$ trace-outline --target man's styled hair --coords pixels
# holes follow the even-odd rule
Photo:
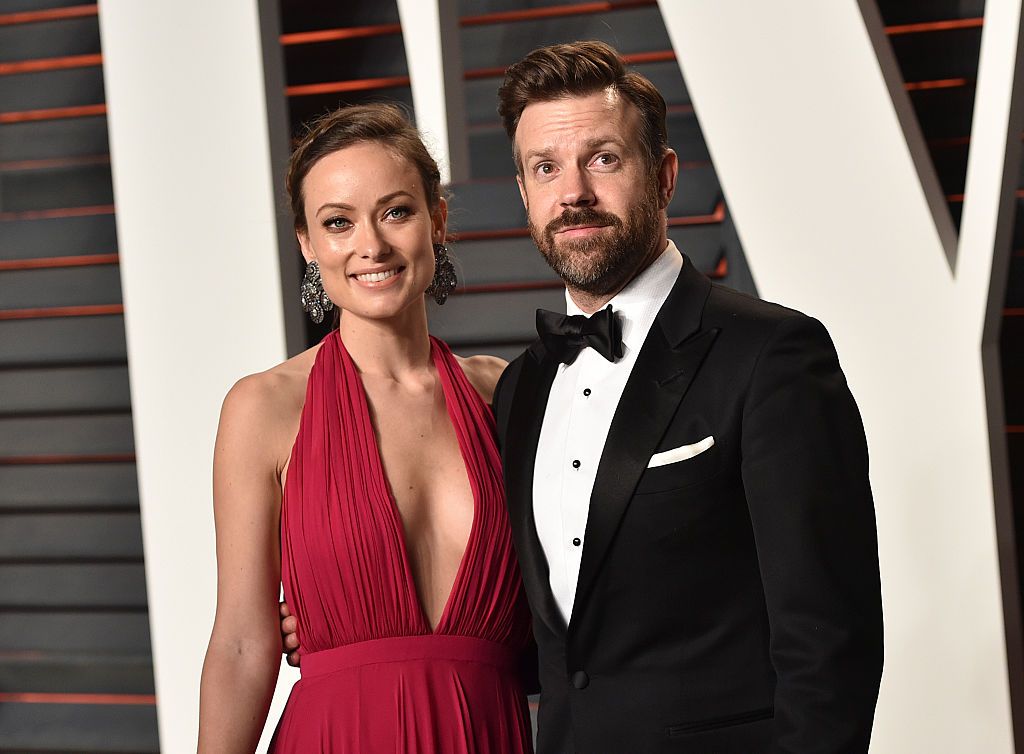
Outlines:
[[[667,149],[666,103],[662,95],[646,77],[628,70],[620,55],[611,46],[599,41],[578,41],[572,43],[558,44],[536,49],[508,68],[498,93],[499,99],[498,112],[512,144],[517,171],[523,170],[515,143],[515,135],[523,110],[532,103],[589,95],[611,87],[636,107],[641,117],[641,144],[645,158],[652,169],[658,166]]]

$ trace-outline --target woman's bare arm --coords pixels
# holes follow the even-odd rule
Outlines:
[[[278,627],[278,599],[280,579],[280,545],[279,536],[280,490],[277,474],[280,421],[274,395],[274,378],[267,374],[246,377],[232,388],[223,405],[214,458],[214,508],[216,528],[218,579],[216,617],[202,673],[200,708],[199,753],[254,752],[261,735],[277,678],[280,661],[281,638]]]

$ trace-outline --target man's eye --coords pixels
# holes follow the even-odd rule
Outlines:
[[[599,164],[606,165],[610,165],[615,163],[619,160],[616,155],[608,153],[602,153],[595,159]]]
[[[545,162],[538,164],[535,168],[535,172],[540,175],[550,175],[554,170],[554,166],[550,163]]]

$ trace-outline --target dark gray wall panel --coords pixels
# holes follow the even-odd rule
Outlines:
[[[538,307],[564,311],[564,293],[561,289],[527,292],[466,295],[451,297],[443,307],[430,307],[429,312],[431,333],[455,345],[465,342],[502,342],[513,339],[529,342],[535,338],[535,311]]]
[[[152,658],[149,654],[73,653],[68,652],[44,653],[30,651],[25,653],[0,655],[0,690],[24,693],[153,694]],[[0,742],[0,751],[5,751]]]
[[[114,214],[102,214],[89,216],[10,221],[0,223],[0,259],[20,259],[89,254],[106,254],[118,251]]]
[[[139,513],[135,512],[113,513],[55,514],[7,514],[0,517],[0,558],[13,560],[66,558],[71,559],[142,558],[143,554]]]
[[[114,654],[147,654],[150,650],[148,618],[145,613],[127,612],[99,612],[95,613],[0,611],[0,635],[5,636],[4,647],[6,651],[38,650],[48,652],[90,652]]]
[[[121,303],[121,291],[120,270],[118,265],[94,265],[75,267],[38,269],[0,272],[0,309],[28,308]]]
[[[100,605],[145,609],[147,604],[144,568],[142,564],[103,563],[99,564],[75,563],[71,564],[30,564],[0,565],[0,610],[15,607],[85,607]],[[8,518],[0,518],[6,527]]]
[[[0,704],[0,748],[7,751],[38,752],[122,752],[140,754],[159,751],[155,706]]]
[[[539,46],[579,39],[598,39],[612,44],[623,54],[673,49],[657,6],[585,16],[522,22],[512,24],[469,27],[461,29],[463,63],[467,70],[510,64]]]
[[[138,487],[135,466],[130,463],[101,463],[97,464],[76,464],[9,466],[0,466],[0,512],[4,509],[91,508],[122,507],[126,509],[138,509]]]
[[[109,152],[106,121],[102,115],[79,118],[17,123],[0,125],[0,161],[29,160],[103,154]]]
[[[9,456],[45,454],[109,454],[132,453],[134,449],[132,424],[130,415],[14,418],[0,418],[0,457]]]
[[[101,65],[90,67],[18,74],[0,77],[0,101],[3,111],[19,111],[65,107],[70,101],[79,104],[96,104],[104,102],[104,85]]]
[[[0,349],[6,366],[32,365],[50,363],[68,363],[126,361],[126,346],[123,317],[119,315],[0,321]]]
[[[0,211],[19,211],[114,204],[109,163],[44,170],[38,169],[0,173]]]
[[[0,26],[0,62],[37,59],[41,57],[52,57],[89,54],[94,53],[100,49],[98,19],[95,16],[77,19],[71,19],[22,25]]]
[[[130,410],[129,377],[127,367],[121,366],[101,367],[0,371],[0,413],[100,410]]]
[[[531,238],[526,238],[457,242],[450,247],[460,281],[468,285],[491,284],[513,282],[528,282],[558,279],[534,245]]]
[[[449,232],[472,231],[485,229],[518,228],[526,227],[526,214],[514,176],[507,176],[492,180],[480,180],[465,184],[457,184],[451,187],[449,219]]]

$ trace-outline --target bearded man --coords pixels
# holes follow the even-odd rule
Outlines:
[[[542,684],[537,752],[736,752],[866,752],[882,668],[882,621],[875,523],[863,426],[826,329],[811,317],[713,284],[667,238],[667,209],[675,188],[679,160],[667,145],[665,101],[648,79],[627,70],[617,52],[603,43],[585,42],[540,48],[509,68],[499,94],[499,112],[512,143],[519,185],[537,247],[566,284],[567,315],[538,311],[539,339],[507,368],[494,395],[511,521],[534,622]]]

